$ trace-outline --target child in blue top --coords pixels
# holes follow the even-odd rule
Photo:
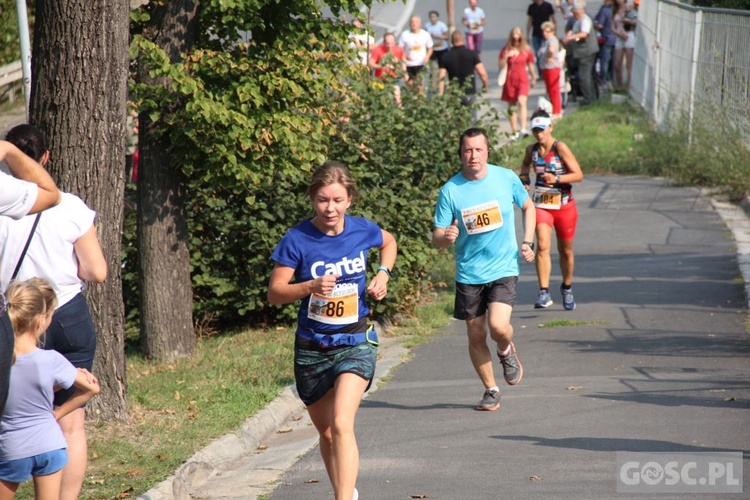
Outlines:
[[[0,498],[13,498],[20,483],[33,477],[36,498],[59,499],[62,471],[67,462],[66,442],[57,421],[84,404],[100,391],[98,382],[87,370],[76,368],[58,352],[39,349],[40,338],[49,325],[56,306],[55,292],[45,280],[34,278],[27,281],[11,283],[6,293],[8,313],[15,332],[14,364],[11,369],[9,396],[0,424]],[[78,390],[63,406],[53,408],[54,388],[68,388],[72,386]]]
[[[295,344],[295,377],[298,391],[320,435],[320,450],[337,499],[357,498],[356,485],[359,458],[354,431],[354,419],[363,395],[374,376],[377,340],[375,333],[367,324],[368,307],[365,301],[366,294],[379,301],[385,297],[391,270],[396,260],[397,245],[393,236],[370,220],[345,215],[358,192],[347,167],[337,162],[327,162],[316,170],[307,192],[315,212],[315,216],[287,232],[270,257],[276,263],[269,282],[268,299],[271,304],[285,304],[301,300]],[[380,250],[380,266],[375,276],[367,283],[367,257],[371,247]]]

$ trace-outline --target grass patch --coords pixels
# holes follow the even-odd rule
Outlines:
[[[169,476],[187,459],[212,440],[236,429],[247,419],[262,409],[293,381],[293,329],[245,330],[201,338],[195,357],[168,364],[153,364],[132,351],[126,356],[130,419],[127,423],[87,422],[90,463],[81,497],[85,500],[135,497]],[[669,175],[659,166],[674,159],[676,150],[681,162],[685,157],[680,136],[664,136],[665,132],[654,132],[642,111],[631,105],[594,104],[569,115],[555,125],[555,137],[569,144],[585,173],[611,173],[637,175]],[[424,342],[450,321],[452,315],[454,262],[452,252],[442,251],[434,262],[426,281],[433,285],[421,292],[414,317],[398,318],[382,335],[396,337],[408,347]],[[524,149],[533,139],[525,139],[493,150],[491,162],[517,169],[521,165]],[[602,325],[606,322],[557,319],[538,326],[544,328]],[[33,491],[29,483],[19,488],[18,499],[33,498]],[[646,160],[657,155],[657,149],[671,155],[656,162]],[[721,186],[719,178],[700,181],[710,185]],[[750,334],[750,318],[745,327]],[[740,171],[745,163],[737,163]]]
[[[574,326],[591,325],[601,325],[608,324],[608,322],[602,321],[585,321],[565,319],[555,319],[539,325],[540,328],[570,327]]]
[[[293,381],[293,330],[284,328],[271,330],[249,330],[201,340],[195,356],[175,363],[155,365],[137,355],[129,355],[127,359],[128,393],[131,420],[126,423],[97,422],[88,424],[90,465],[81,497],[89,499],[120,498],[137,495],[169,476],[188,458],[212,440],[240,426],[243,421],[263,408]]]
[[[239,428],[242,423],[262,409],[293,381],[293,328],[277,328],[269,330],[245,330],[200,339],[195,357],[167,364],[153,364],[135,352],[129,352],[126,359],[130,421],[126,423],[95,422],[93,418],[87,425],[90,461],[81,496],[85,500],[123,498],[134,498],[168,477],[191,456],[214,439]],[[408,347],[425,341],[451,320],[453,295],[452,288],[453,258],[449,252],[441,252],[431,272],[436,285],[423,296],[414,317],[403,319],[387,329],[385,336],[396,337]],[[17,499],[33,498],[33,489],[29,483],[19,488]]]
[[[642,143],[638,134],[645,134],[648,123],[645,113],[639,108],[626,104],[617,105],[601,102],[586,107],[568,115],[554,125],[553,136],[569,145],[585,174],[592,173],[613,173],[633,175],[653,175],[652,171],[645,168],[632,158]],[[534,142],[533,136],[517,141],[513,141],[502,147],[491,159],[496,161],[501,165],[520,170],[526,146]]]
[[[631,102],[620,104],[599,102],[578,110],[554,125],[554,136],[569,145],[585,174],[608,173],[624,175],[662,176],[683,185],[715,188],[735,202],[750,192],[750,178],[748,174],[747,159],[750,155],[750,142],[747,135],[747,127],[729,117],[726,109],[706,102],[696,104],[692,123],[685,112],[676,109],[664,125],[656,127],[645,111]],[[503,160],[501,164],[518,170],[523,160],[524,148],[535,141],[531,137],[505,146],[499,158]],[[750,108],[745,114],[750,115]]]

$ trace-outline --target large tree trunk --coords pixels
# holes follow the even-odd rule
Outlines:
[[[87,295],[98,334],[98,347],[93,369],[102,387],[102,393],[91,405],[98,417],[109,419],[126,419],[127,413],[125,360],[124,353],[124,312],[121,281],[121,244],[124,192],[125,125],[128,69],[129,21],[129,0],[37,0],[32,69],[31,122],[45,132],[51,150],[50,171],[62,190],[78,195],[98,214],[96,223],[99,238],[108,266],[108,280],[103,284],[90,287]]]
[[[157,133],[158,124],[151,121],[147,113],[142,113],[139,118],[138,229],[141,337],[147,356],[153,359],[168,361],[193,354],[196,344],[193,321],[192,287],[183,177],[177,164],[171,160],[168,150],[168,141]],[[154,42],[166,52],[172,62],[178,62],[183,54],[190,50],[196,35],[198,0],[176,0],[157,4],[153,9],[150,26],[144,31],[144,36]],[[139,82],[155,85],[169,85],[168,80],[152,78],[141,64],[138,73]]]

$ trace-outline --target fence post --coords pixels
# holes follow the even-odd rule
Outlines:
[[[662,2],[657,0],[657,7],[655,33],[654,50],[654,93],[652,115],[656,124],[661,124],[661,118],[659,114],[659,110],[660,82],[661,78],[660,69],[660,64],[661,22]]]
[[[688,124],[688,144],[692,143],[692,128],[695,100],[696,83],[698,76],[698,61],[701,52],[700,48],[701,44],[702,24],[703,11],[698,9],[694,21],[693,46],[691,64],[691,75],[689,95]]]
[[[22,83],[26,109],[26,118],[28,121],[31,86],[31,58],[30,41],[28,19],[25,0],[16,0],[17,19],[21,51],[22,72],[23,78]]]

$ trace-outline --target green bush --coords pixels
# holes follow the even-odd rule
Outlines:
[[[229,4],[217,1],[205,3],[201,12],[202,34],[194,50],[178,63],[171,63],[164,52],[139,32],[138,23],[148,22],[149,10],[135,11],[132,56],[155,77],[165,77],[170,85],[135,85],[133,89],[140,111],[160,123],[163,139],[172,152],[172,160],[187,175],[187,207],[196,319],[200,322],[264,324],[294,319],[297,305],[273,307],[266,302],[267,282],[272,269],[271,252],[286,231],[313,213],[305,193],[313,169],[327,159],[347,162],[365,198],[353,206],[350,213],[373,219],[396,236],[400,249],[389,299],[375,307],[375,315],[390,317],[408,310],[418,302],[436,252],[430,242],[432,213],[439,186],[461,166],[456,154],[458,134],[471,122],[471,111],[460,104],[455,90],[442,98],[429,99],[405,90],[401,107],[396,106],[391,90],[373,84],[346,48],[349,24],[320,18],[318,8],[305,0],[284,2],[282,9],[275,0],[238,0]],[[129,245],[123,276],[127,308],[131,311],[138,302],[133,245]],[[253,32],[251,41],[238,43],[230,37],[240,29]],[[352,0],[340,0],[335,3],[352,9],[358,4]]]
[[[8,64],[17,61],[21,59],[16,3],[15,0],[0,0],[0,66]],[[35,7],[35,2],[31,0],[27,0],[27,15],[31,31],[33,30]]]
[[[637,161],[646,169],[689,185],[721,188],[735,201],[750,192],[750,169],[748,169],[748,157],[750,157],[750,144],[747,131],[747,124],[739,123],[728,116],[725,109],[706,101],[696,103],[692,121],[686,111],[676,111],[661,127],[651,126],[638,150]],[[743,115],[750,114],[750,108]]]

